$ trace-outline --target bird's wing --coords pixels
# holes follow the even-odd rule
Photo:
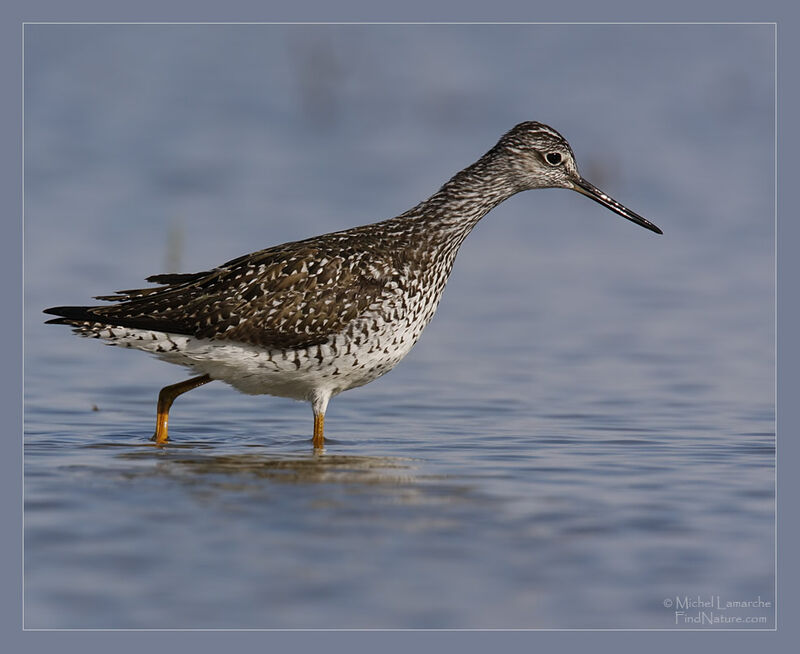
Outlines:
[[[91,322],[228,340],[281,349],[297,349],[325,343],[332,334],[339,333],[371,307],[386,300],[388,294],[395,293],[393,268],[384,257],[370,250],[369,244],[343,236],[338,240],[316,238],[274,247],[237,258],[213,270],[193,274],[157,275],[147,279],[162,286],[124,291],[97,298],[116,302],[112,305],[87,307],[56,307],[45,311],[62,317],[49,322],[65,324]]]

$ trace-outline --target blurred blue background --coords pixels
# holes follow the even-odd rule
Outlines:
[[[25,29],[25,627],[176,627],[451,627],[692,628],[664,599],[688,596],[774,601],[774,405],[775,85],[773,25],[27,25]],[[574,193],[553,189],[517,195],[486,217],[463,246],[437,316],[407,359],[385,378],[333,400],[327,416],[328,451],[324,457],[311,456],[309,407],[279,398],[243,396],[217,382],[181,398],[172,411],[170,448],[148,448],[158,388],[184,378],[184,371],[145,356],[74,338],[66,329],[42,325],[48,305],[87,303],[91,296],[139,286],[150,273],[204,270],[248,251],[394,216],[417,203],[492,146],[503,132],[524,119],[549,123],[570,141],[584,177],[665,230],[659,238]],[[772,608],[733,613],[766,621],[722,626],[773,627]]]

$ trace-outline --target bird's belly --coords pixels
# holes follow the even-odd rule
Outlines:
[[[248,394],[266,394],[308,401],[320,390],[332,396],[343,391],[369,383],[392,369],[411,350],[429,317],[425,320],[403,320],[398,323],[388,323],[369,317],[356,321],[346,332],[332,336],[327,343],[299,349],[274,349],[221,339],[208,339],[156,331],[98,325],[76,330],[86,336],[101,338],[110,344],[144,350],[168,362],[189,367],[194,371],[225,382]]]

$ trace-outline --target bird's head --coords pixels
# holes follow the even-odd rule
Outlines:
[[[555,129],[538,122],[529,121],[518,124],[503,136],[492,151],[493,155],[502,157],[519,191],[541,188],[563,188],[576,191],[590,198],[625,218],[658,234],[663,233],[657,226],[624,206],[583,178],[580,174],[570,145]]]

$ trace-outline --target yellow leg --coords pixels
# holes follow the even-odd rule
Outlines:
[[[169,411],[174,400],[180,395],[213,380],[207,375],[202,375],[171,385],[167,386],[161,389],[158,397],[156,430],[151,440],[156,442],[160,446],[168,441],[168,425]]]
[[[315,413],[314,416],[313,447],[316,450],[322,450],[324,447],[324,414],[320,413]]]

